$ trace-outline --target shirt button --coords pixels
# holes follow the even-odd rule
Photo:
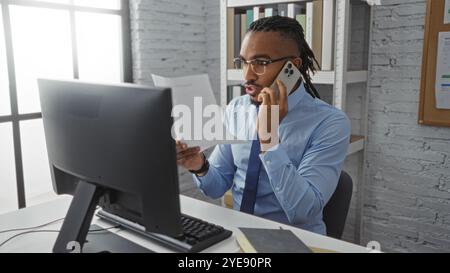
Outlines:
[[[272,163],[270,162],[272,161],[268,160],[265,162],[269,165]]]

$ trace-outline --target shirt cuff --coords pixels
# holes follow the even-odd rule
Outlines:
[[[196,174],[192,174],[194,180],[199,188],[199,189],[203,190],[203,188],[202,187],[204,182],[208,181],[208,177],[211,175],[211,171],[210,168],[204,176],[197,176]]]
[[[268,150],[264,153],[259,155],[262,162],[264,166],[269,177],[270,178],[275,176],[271,174],[274,174],[281,168],[291,163],[291,161],[281,143],[279,143],[274,146]],[[271,178],[271,182],[274,186],[278,185],[281,181],[273,181]]]

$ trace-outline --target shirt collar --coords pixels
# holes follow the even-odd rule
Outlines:
[[[288,111],[291,111],[306,94],[306,91],[303,82],[302,82],[299,87],[288,96]]]

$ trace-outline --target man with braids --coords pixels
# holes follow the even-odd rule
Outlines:
[[[260,19],[251,24],[243,40],[239,56],[234,60],[237,65],[242,65],[245,78],[246,95],[233,99],[227,107],[227,113],[241,106],[253,107],[259,137],[242,144],[227,144],[217,145],[208,160],[200,151],[198,147],[189,147],[177,140],[177,163],[193,173],[194,179],[201,191],[212,198],[218,198],[231,188],[233,195],[233,207],[238,210],[321,234],[326,234],[326,227],[323,221],[323,209],[336,188],[349,144],[350,126],[349,120],[343,112],[320,100],[318,92],[312,83],[310,75],[316,71],[317,62],[311,49],[305,40],[303,28],[296,20],[286,17],[274,16]],[[291,61],[301,72],[302,77],[292,90],[287,90],[282,82],[277,81],[279,93],[269,88],[287,61]],[[269,124],[271,109],[279,108],[279,127],[272,128]],[[269,130],[269,137],[262,137],[260,129],[264,123]],[[226,118],[241,120],[247,117],[230,115]]]

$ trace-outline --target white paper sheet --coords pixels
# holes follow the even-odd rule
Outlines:
[[[444,19],[444,24],[450,24],[450,0],[446,0],[445,2]]]
[[[436,69],[436,84],[435,88],[436,100],[436,108],[441,109],[450,109],[450,32],[440,32],[438,40],[438,51]]]
[[[173,130],[172,132],[176,138],[181,140],[190,147],[199,146],[202,151],[219,143],[223,143],[225,141],[206,139],[202,133],[204,124],[208,119],[203,116],[205,109],[208,105],[214,105],[218,108],[220,108],[217,103],[210,84],[209,78],[207,74],[179,77],[164,77],[152,74],[154,84],[158,87],[170,87],[172,90],[172,96],[173,106],[182,105],[187,106],[191,111],[191,128],[189,135],[192,136],[187,138],[178,134]]]

